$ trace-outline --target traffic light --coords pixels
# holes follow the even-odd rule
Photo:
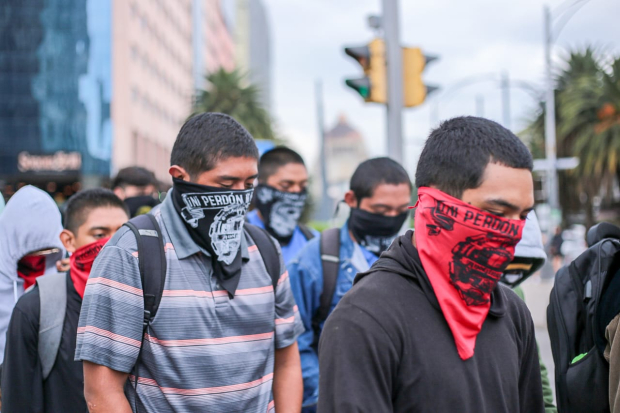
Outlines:
[[[425,85],[422,77],[422,73],[428,63],[437,59],[437,57],[431,56],[425,56],[420,48],[402,48],[403,76],[403,91],[404,101],[403,103],[405,107],[412,107],[417,106],[423,103],[428,95],[434,91],[439,89],[438,87]]]
[[[383,39],[375,38],[367,46],[349,47],[344,48],[346,54],[354,58],[363,68],[365,77],[345,80],[346,85],[358,92],[366,102],[387,103],[387,75],[385,53],[385,44]],[[420,48],[410,48],[402,47],[403,78],[403,107],[413,107],[422,104],[428,95],[439,88],[435,86],[424,85],[422,74],[427,64],[439,58],[424,55]]]
[[[366,76],[362,78],[352,79],[346,79],[345,83],[360,94],[366,102],[387,103],[387,79],[385,59],[385,45],[383,39],[375,38],[367,46],[351,47],[344,48],[346,54],[354,58],[362,67]]]

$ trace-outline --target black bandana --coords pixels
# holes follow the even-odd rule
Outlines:
[[[384,251],[388,249],[394,239],[395,239],[408,216],[408,211],[396,216],[387,216],[380,214],[376,214],[357,208],[352,208],[348,223],[349,229],[359,244],[371,252],[378,256]]]
[[[255,196],[255,203],[256,207],[260,212],[267,231],[283,245],[287,245],[291,240],[304,209],[307,197],[307,192],[305,189],[300,192],[284,192],[267,185],[260,184],[256,187]]]
[[[172,201],[175,208],[182,218],[190,235],[195,242],[210,253],[213,259],[213,267],[214,273],[224,288],[233,296],[238,284],[241,270],[241,258],[240,249],[246,212],[252,198],[253,189],[245,190],[229,190],[222,188],[205,186],[177,179],[173,179]]]
[[[158,200],[149,195],[145,195],[141,196],[131,197],[125,199],[124,202],[128,209],[129,209],[130,217],[134,217],[138,215],[146,214],[154,207],[159,204]]]

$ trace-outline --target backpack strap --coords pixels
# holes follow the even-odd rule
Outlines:
[[[303,224],[299,224],[298,226],[300,230],[304,236],[308,241],[314,238],[316,236],[315,235],[309,227]]]
[[[144,338],[150,324],[155,317],[163,294],[167,269],[164,244],[161,229],[154,216],[150,213],[137,216],[124,224],[134,233],[137,244],[139,269],[143,293],[144,306],[143,321],[143,330],[140,349],[135,363],[134,386],[136,393],[134,401],[133,411],[137,413],[137,405],[139,397],[137,391],[139,375],[139,364],[142,355]]]
[[[39,277],[35,280],[39,289],[40,305],[38,353],[41,361],[43,381],[47,379],[55,362],[60,344],[61,340],[66,310],[67,298],[67,290],[66,281],[67,273],[57,273]]]
[[[322,323],[326,320],[329,313],[335,292],[340,264],[340,228],[331,228],[326,230],[321,234],[320,243],[320,249],[323,278],[323,290],[320,299],[320,306],[313,320],[313,328],[315,332],[315,340],[318,339],[318,332]]]
[[[166,274],[166,260],[162,234],[160,227],[153,215],[149,214],[144,214],[133,218],[125,224],[134,234],[136,239],[138,252],[139,269],[143,292],[144,305],[143,334],[143,338],[148,326],[155,317],[163,294]]]
[[[272,239],[265,230],[246,222],[244,225],[245,230],[250,236],[256,245],[260,253],[265,265],[267,271],[271,276],[274,293],[275,293],[278,282],[281,275],[280,272],[280,258],[275,244]]]

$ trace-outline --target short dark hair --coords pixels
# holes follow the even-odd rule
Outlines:
[[[92,209],[103,207],[109,207],[122,209],[129,218],[129,212],[125,203],[110,190],[102,188],[94,188],[81,191],[70,197],[65,206],[63,216],[63,223],[64,228],[72,232],[76,233],[78,229],[87,219],[88,215]]]
[[[112,189],[119,187],[123,188],[129,185],[139,187],[145,187],[149,185],[159,186],[157,180],[153,172],[145,168],[137,166],[130,166],[132,167],[127,167],[120,170],[112,182]]]
[[[213,169],[219,161],[232,157],[245,157],[259,159],[258,150],[253,138],[247,130],[233,118],[227,115],[219,113],[200,113],[193,116],[185,122],[178,134],[171,153],[171,165],[177,165],[183,167],[193,179],[200,174]]]
[[[460,198],[465,190],[478,188],[482,183],[484,171],[489,163],[494,163],[517,169],[533,170],[533,162],[531,154],[523,142],[513,133],[496,122],[483,118],[467,116],[469,117],[458,117],[442,122],[439,127],[432,131],[424,146],[418,162],[415,179],[417,187],[427,187],[434,186],[453,197]]]
[[[258,178],[260,182],[265,182],[268,178],[276,173],[279,168],[288,164],[300,164],[306,166],[303,159],[296,151],[284,146],[279,146],[266,152],[261,157],[259,163],[259,176]]]
[[[385,184],[398,185],[403,183],[408,184],[411,190],[412,185],[408,174],[404,168],[397,162],[387,157],[380,157],[367,160],[361,163],[356,169],[351,178],[350,187],[359,202],[364,198],[372,197],[376,188],[380,185]]]

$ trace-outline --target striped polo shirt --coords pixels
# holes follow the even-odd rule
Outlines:
[[[272,281],[256,245],[245,233],[241,240],[242,268],[239,284],[232,300],[213,274],[210,254],[193,241],[173,205],[170,193],[164,203],[151,211],[161,227],[165,244],[167,271],[164,290],[159,309],[142,342],[143,294],[139,272],[137,246],[134,234],[124,227],[115,234],[96,259],[86,287],[79,323],[75,360],[84,360],[130,374],[124,390],[133,409],[136,404],[139,412],[270,412],[274,410],[272,391],[275,349],[291,346],[303,329],[291,290],[287,272],[279,249],[282,273],[274,293]],[[134,385],[137,359],[141,344],[144,348],[137,368],[138,379],[137,394]]]

